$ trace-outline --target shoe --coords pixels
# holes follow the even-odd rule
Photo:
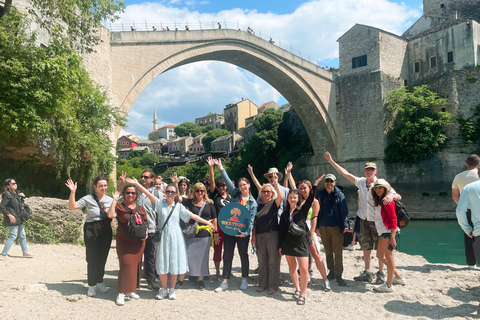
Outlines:
[[[336,280],[338,285],[341,286],[346,286],[347,284],[345,280],[343,279],[341,275],[337,275],[339,276],[336,276]]]
[[[256,289],[256,292],[261,292],[265,291],[265,288],[259,287]]]
[[[221,273],[216,273],[216,277],[217,281],[221,282],[223,279],[221,275],[219,274]]]
[[[383,283],[383,284],[375,286],[373,289],[374,291],[379,292],[387,292],[385,293],[394,292],[395,290],[393,284],[389,287],[388,286],[386,283]]]
[[[170,290],[168,294],[169,301],[170,300],[175,300],[176,298],[175,288],[170,288]]]
[[[166,289],[161,288],[155,297],[155,299],[159,300],[163,300],[166,296],[167,298],[168,293]]]
[[[246,290],[248,288],[248,284],[246,279],[242,279],[242,281],[240,287],[241,290]]]
[[[177,281],[175,285],[175,289],[179,289],[183,287],[183,281]]]
[[[26,252],[24,254],[23,252],[23,257],[26,258],[32,258],[33,256],[33,254]]]
[[[210,281],[209,276],[204,276],[204,281],[209,281],[209,279]]]
[[[191,284],[196,284],[198,279],[198,277],[196,276],[190,276],[189,275],[188,280]]]
[[[97,283],[95,287],[95,289],[99,291],[101,293],[107,293],[109,289],[109,288],[106,287],[104,283]]]
[[[334,280],[336,277],[335,273],[332,271],[331,270],[327,276],[327,279],[330,280]]]
[[[473,269],[477,269],[477,266],[475,265],[468,265],[468,268]]]
[[[330,286],[330,282],[327,277],[326,281],[325,279],[322,284],[323,290],[327,292],[332,290]]]
[[[357,250],[355,248],[355,246],[353,246],[350,244],[348,245],[345,247],[344,246],[344,250],[353,251]]]
[[[373,273],[371,272],[367,272],[365,269],[361,274],[360,276],[354,278],[355,281],[361,281],[372,282],[373,280]]]
[[[376,274],[376,278],[375,283],[377,284],[381,284],[385,283],[385,275],[382,271],[378,271]]]
[[[309,276],[307,284],[307,286],[311,286],[311,277]]]
[[[292,296],[293,298],[298,300],[300,296],[300,292],[299,290],[295,290],[294,294]]]
[[[252,271],[253,274],[258,274],[259,270],[258,266],[257,268]]]
[[[121,306],[123,306],[125,303],[124,299],[125,295],[126,294],[120,293],[117,296],[116,301],[116,305]]]
[[[305,305],[305,296],[299,296],[299,299],[297,301],[297,305]]]
[[[147,287],[152,290],[157,291],[161,288],[160,287],[158,283],[154,280],[147,282]]]
[[[7,255],[0,255],[0,261],[7,261]]]
[[[311,269],[307,272],[309,272],[310,277],[313,277],[313,270]]]
[[[394,276],[393,279],[392,284],[398,285],[402,285],[405,286],[406,284],[406,279],[404,277],[399,279]]]
[[[199,290],[203,291],[204,289],[205,291],[205,286],[204,281],[198,281],[197,285]]]
[[[269,290],[268,288],[267,294],[269,294],[270,295],[275,293],[278,289],[270,288]]]
[[[92,297],[96,296],[95,286],[90,286],[87,293],[87,296]]]
[[[133,299],[140,299],[140,296],[135,292],[129,292],[131,293],[126,293],[125,296],[130,298]]]
[[[226,283],[222,282],[219,287],[218,287],[214,290],[217,294],[218,293],[222,292],[228,289],[228,283]]]

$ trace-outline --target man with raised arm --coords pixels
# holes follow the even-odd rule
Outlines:
[[[378,234],[375,225],[375,219],[374,204],[371,189],[377,179],[376,175],[377,171],[376,163],[371,162],[367,162],[364,169],[365,177],[357,177],[350,173],[335,162],[328,151],[325,154],[325,158],[334,168],[340,174],[355,185],[359,190],[359,207],[357,215],[360,220],[360,231],[359,240],[364,256],[365,269],[360,276],[354,278],[355,281],[364,281],[371,282],[373,279],[373,274],[371,271],[371,253],[378,241]],[[401,200],[401,196],[392,188],[388,194],[384,199],[384,204],[388,204],[395,199]],[[384,264],[379,260],[379,270],[376,275],[376,279],[375,283],[380,284],[384,283],[385,279],[385,275],[383,272]]]
[[[480,158],[477,154],[472,154],[467,157],[465,165],[466,170],[456,175],[452,184],[452,198],[458,206],[460,195],[465,186],[475,181],[479,180],[478,171],[477,167],[480,162]],[[473,239],[467,234],[469,233],[464,233],[464,245],[466,261],[468,267],[473,269],[476,268],[476,261],[473,248]],[[467,208],[466,213],[467,221],[470,226],[473,227],[470,208]]]

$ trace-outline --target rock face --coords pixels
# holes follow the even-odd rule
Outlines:
[[[72,242],[78,240],[77,238],[82,234],[82,227],[85,216],[81,210],[74,210],[68,209],[68,200],[64,200],[55,198],[33,197],[25,198],[25,203],[29,205],[31,210],[31,220],[35,221],[53,228],[60,242]]]

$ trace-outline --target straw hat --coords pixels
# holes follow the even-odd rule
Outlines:
[[[382,179],[377,179],[374,183],[374,187],[384,187],[387,191],[388,193],[391,189],[391,187],[390,185],[386,180]]]
[[[282,181],[283,175],[281,172],[279,172],[277,168],[273,167],[274,168],[269,168],[267,173],[264,174],[264,176],[267,180],[268,179],[268,175],[271,174],[276,173],[278,177],[279,182],[281,179]]]

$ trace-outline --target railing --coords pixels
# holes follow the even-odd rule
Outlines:
[[[230,23],[225,21],[221,22],[216,21],[206,22],[199,22],[190,23],[188,22],[182,23],[174,21],[168,23],[164,22],[150,23],[145,22],[141,23],[137,23],[133,22],[129,23],[122,22],[118,23],[104,23],[104,26],[112,32],[119,31],[132,31],[171,32],[179,31],[202,30],[223,29],[245,31],[252,35],[260,38],[282,49],[329,71],[334,71],[334,69],[321,65],[319,60],[313,58],[309,55],[293,48],[293,47],[281,41],[277,41],[270,36],[258,30],[256,32],[248,26],[241,25],[238,23]]]

